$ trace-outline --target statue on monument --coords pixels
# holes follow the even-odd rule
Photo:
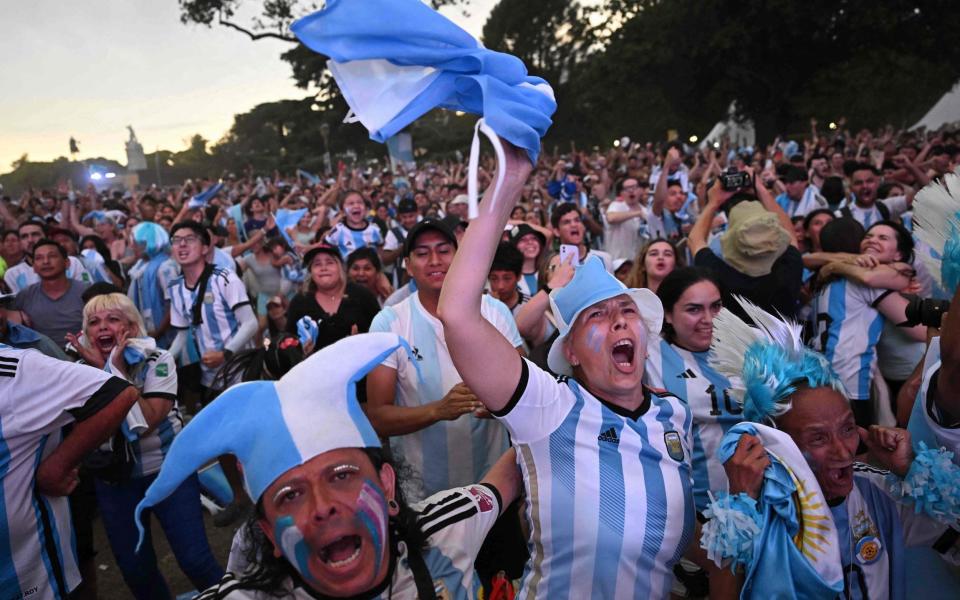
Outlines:
[[[132,126],[128,125],[129,137],[125,144],[128,163],[127,168],[128,172],[142,171],[147,169],[147,165],[145,156],[142,145],[138,141]]]

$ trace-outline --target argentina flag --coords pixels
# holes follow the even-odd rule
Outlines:
[[[797,446],[787,434],[762,424],[743,422],[731,428],[724,437],[717,453],[717,459],[724,463],[731,458],[742,435],[751,434],[760,439],[772,463],[765,471],[762,490],[757,506],[762,518],[761,532],[754,538],[753,561],[748,570],[740,598],[833,598],[844,590],[838,536],[829,507],[815,476]]]
[[[523,62],[514,56],[488,50],[469,34],[419,0],[329,0],[324,9],[296,21],[290,29],[306,47],[331,58],[328,64],[345,98],[358,119],[370,132],[371,138],[382,143],[424,114],[436,107],[482,115],[487,124],[500,136],[526,151],[534,164],[540,149],[540,140],[551,124],[551,116],[556,109],[552,89],[542,78],[529,76]]]

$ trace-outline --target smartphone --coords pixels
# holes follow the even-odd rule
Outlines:
[[[579,249],[576,245],[562,244],[561,243],[559,255],[561,264],[567,262],[571,256],[573,257],[570,264],[575,267],[580,265],[579,254]]]

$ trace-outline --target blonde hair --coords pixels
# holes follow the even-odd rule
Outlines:
[[[119,293],[109,293],[92,297],[85,305],[83,311],[83,331],[86,336],[86,344],[90,345],[90,337],[87,330],[88,319],[96,312],[104,310],[115,310],[121,313],[131,325],[130,337],[143,337],[147,335],[147,331],[141,315],[134,304],[126,295]]]

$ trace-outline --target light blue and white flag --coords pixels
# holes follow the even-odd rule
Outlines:
[[[188,208],[197,208],[206,206],[209,201],[213,199],[224,186],[223,182],[219,182],[213,185],[212,185],[202,192],[192,197],[188,202]]]
[[[763,487],[757,503],[762,519],[761,532],[754,538],[753,563],[749,568],[742,589],[741,598],[832,598],[843,591],[843,576],[837,531],[828,505],[815,476],[797,446],[787,434],[767,426],[755,423],[743,422],[732,427],[725,435],[717,452],[718,461],[725,462],[732,456],[742,435],[751,434],[760,439],[772,462],[764,473]]]
[[[315,186],[321,183],[321,179],[319,176],[312,174],[307,171],[302,169],[297,169],[297,175],[302,178],[308,181],[311,186]]]
[[[524,62],[514,56],[489,50],[462,29],[419,0],[329,0],[325,8],[295,22],[290,29],[306,47],[331,58],[328,65],[351,110],[346,122],[359,121],[369,130],[371,139],[383,143],[423,115],[437,107],[480,115],[473,141],[469,165],[468,192],[471,216],[477,214],[477,171],[480,131],[490,138],[502,168],[505,155],[497,135],[524,150],[535,165],[540,151],[540,140],[549,127],[556,104],[552,88],[544,79],[528,75]],[[495,187],[495,192],[504,181],[501,167]]]
[[[290,249],[294,249],[294,241],[289,234],[287,229],[294,227],[308,210],[304,208],[295,210],[285,209],[278,209],[274,217],[276,226],[287,243]]]

